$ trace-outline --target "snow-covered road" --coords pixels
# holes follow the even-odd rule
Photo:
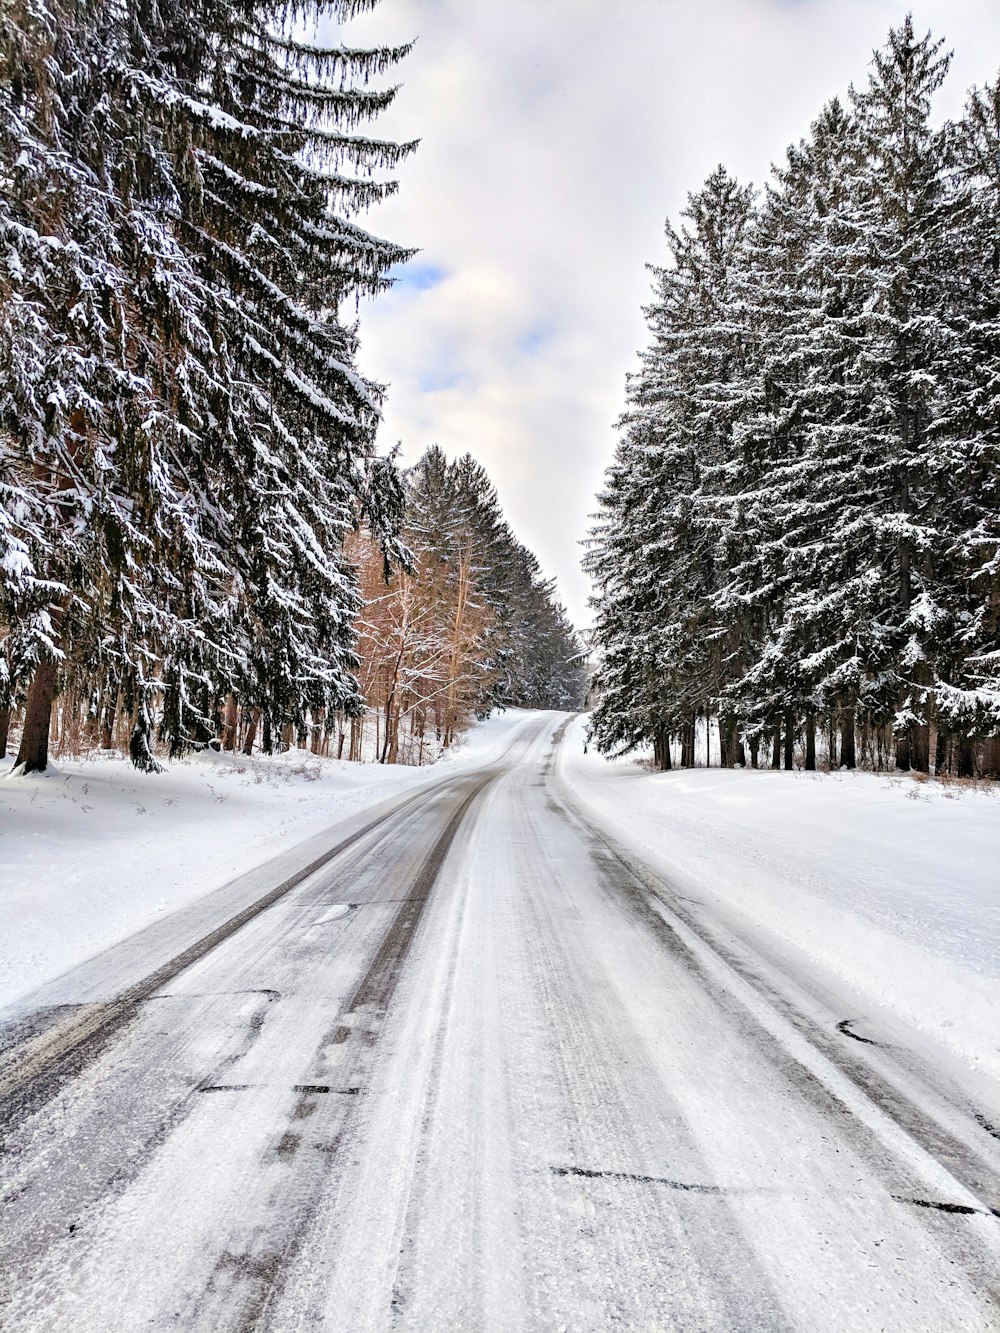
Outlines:
[[[554,763],[563,720],[546,714],[520,732],[504,761],[430,784],[344,836],[344,849],[261,908],[156,961],[155,943],[81,970],[0,1034],[0,1112],[6,1120],[0,1180],[0,1325],[7,1330],[324,1330],[633,1329],[974,1330],[1000,1328],[1000,1132],[994,1118],[904,1044],[852,1027],[846,999],[705,915],[595,825]]]

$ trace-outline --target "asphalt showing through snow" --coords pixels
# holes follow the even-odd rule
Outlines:
[[[559,775],[558,753],[565,722],[548,714],[522,733],[499,764],[434,784],[385,811],[118,991],[21,1015],[0,1032],[0,1327],[32,1333],[148,1330],[631,1329],[979,1330],[1000,1327],[1000,1148],[991,1118],[963,1101],[904,1049],[890,1049],[852,1019],[844,1001],[728,934],[584,819]]]

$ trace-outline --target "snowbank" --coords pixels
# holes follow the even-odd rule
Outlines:
[[[478,725],[437,765],[420,769],[322,759],[297,750],[269,758],[206,753],[174,763],[161,775],[138,774],[127,761],[103,756],[57,764],[43,775],[0,779],[0,1007],[112,944],[252,868],[286,848],[342,821],[351,813],[460,767],[488,764],[537,713],[511,709]]]
[[[581,719],[568,732],[559,769],[582,808],[673,884],[709,905],[714,913],[735,913],[744,929],[758,927],[844,982],[869,1005],[883,1006],[984,1074],[1000,1079],[1000,793],[858,772],[819,773],[705,769],[653,773],[629,761],[608,761],[592,749],[584,756]]]

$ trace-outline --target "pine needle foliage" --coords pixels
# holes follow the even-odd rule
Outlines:
[[[154,719],[174,752],[215,733],[221,699],[235,692],[276,726],[299,722],[308,710],[361,708],[351,640],[358,596],[343,540],[362,514],[372,516],[387,557],[397,557],[398,479],[373,448],[383,390],[356,370],[357,329],[341,313],[362,294],[379,293],[409,252],[366,231],[358,216],[396,187],[386,176],[414,147],[371,138],[366,128],[392,101],[396,89],[373,87],[406,53],[406,46],[364,50],[317,46],[300,37],[314,19],[345,21],[368,5],[207,0],[6,0],[0,42],[0,353],[9,369],[0,393],[0,557],[3,561],[0,708],[30,698],[43,668],[53,689],[71,686],[92,711],[131,717],[133,760],[151,768]],[[23,761],[44,763],[44,747]]]
[[[996,88],[973,90],[962,120],[935,126],[931,109],[950,62],[941,42],[917,33],[909,17],[875,54],[866,85],[827,105],[758,197],[718,169],[690,199],[679,232],[667,225],[668,265],[655,271],[654,301],[646,312],[652,339],[629,386],[619,443],[591,539],[587,563],[596,581],[597,643],[602,656],[594,731],[602,749],[619,752],[649,743],[664,766],[679,741],[682,762],[692,762],[697,719],[717,718],[722,762],[757,762],[760,754],[791,767],[796,744],[813,768],[819,728],[831,762],[892,761],[902,768],[1000,772],[1000,647],[998,560],[998,273],[1000,269],[1000,105]]]

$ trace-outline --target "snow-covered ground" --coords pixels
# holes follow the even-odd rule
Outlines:
[[[105,954],[97,978],[60,979],[64,1008],[34,1010],[0,1071],[5,1130],[0,1166],[0,1325],[26,1333],[175,1327],[209,1333],[249,1326],[351,1333],[419,1333],[440,1329],[635,1329],[997,1333],[999,1152],[991,1099],[971,1101],[947,1074],[953,1055],[926,1072],[845,982],[820,984],[817,965],[752,922],[772,895],[784,895],[796,951],[807,909],[841,912],[839,947],[849,923],[881,934],[890,975],[900,946],[952,962],[864,917],[865,893],[843,907],[837,883],[865,878],[869,851],[851,839],[850,819],[875,823],[866,801],[849,803],[844,792],[869,792],[892,850],[901,849],[910,800],[875,780],[844,785],[708,771],[666,779],[583,755],[578,726],[569,731],[561,768],[577,794],[572,800],[549,759],[560,717],[532,719],[492,774],[459,769],[452,780],[409,794],[408,804],[183,967],[123,1006]],[[658,860],[673,892],[624,867],[594,825],[608,822]],[[817,869],[829,823],[854,874]],[[856,1045],[842,1019],[870,1023],[877,1045]],[[164,930],[203,907],[204,899],[161,923]]]
[[[103,755],[79,761],[60,761],[41,776],[0,778],[0,1007],[130,934],[362,808],[462,767],[490,763],[537,713],[511,709],[475,726],[454,750],[432,767],[420,768],[358,764],[319,758],[297,749],[271,759],[206,753],[171,764],[164,774],[137,773],[128,761]]]
[[[703,769],[656,773],[628,760],[608,761],[593,750],[583,754],[583,719],[576,719],[562,748],[560,771],[582,809],[677,888],[732,919],[804,954],[818,973],[833,974],[871,1007],[856,1019],[898,1016],[990,1079],[1000,1079],[1000,793],[993,787],[976,789],[859,772],[820,773]]]
[[[608,828],[683,892],[776,941],[842,981],[872,1007],[859,1020],[891,1011],[994,1079],[1000,1073],[1000,793],[861,773],[818,774],[706,769],[657,774],[629,761],[610,762],[582,746],[582,720],[576,720],[561,747],[560,773],[589,817]],[[514,710],[474,727],[458,750],[430,769],[384,767],[318,759],[297,750],[268,760],[210,753],[173,764],[164,775],[138,775],[126,761],[102,757],[57,765],[48,775],[0,781],[0,1008],[101,950],[362,809],[458,768],[491,762],[536,714]]]

